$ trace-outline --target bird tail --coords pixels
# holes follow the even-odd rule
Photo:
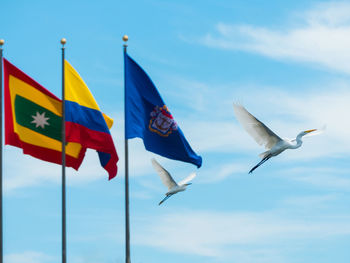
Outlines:
[[[261,153],[260,152],[259,156],[262,160],[263,159],[269,155],[269,151],[266,151]]]

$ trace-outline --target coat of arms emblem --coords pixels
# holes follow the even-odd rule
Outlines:
[[[166,137],[173,132],[171,131],[177,130],[177,124],[173,118],[166,105],[162,107],[156,106],[152,112],[150,114],[151,118],[149,124],[149,130],[158,134],[165,137]]]

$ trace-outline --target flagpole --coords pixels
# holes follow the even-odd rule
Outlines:
[[[126,80],[125,76],[126,72],[124,67],[124,121],[125,121],[124,125],[125,147],[125,229],[126,255],[126,263],[131,263],[130,254],[130,229],[129,210],[129,179],[128,158],[128,140],[126,137],[126,91]],[[127,45],[128,37],[129,36],[125,35],[123,36],[124,46],[123,44],[124,55],[126,54],[127,50]]]
[[[3,50],[2,46],[4,45],[5,41],[2,39],[0,39],[0,116],[1,114],[0,121],[0,144],[1,142],[0,149],[0,263],[3,263],[3,172],[3,152],[2,148],[3,148],[2,144],[3,142],[2,133],[3,129],[2,125],[3,119],[3,114],[2,110],[3,106],[2,103],[3,99],[2,96],[3,92],[2,83],[2,76],[3,68],[2,70],[3,64]]]
[[[67,254],[66,247],[66,175],[65,171],[66,163],[66,155],[65,146],[66,142],[65,121],[65,76],[64,71],[65,53],[65,49],[64,45],[66,44],[66,39],[62,37],[61,41],[62,47],[62,101],[62,263],[66,263]]]

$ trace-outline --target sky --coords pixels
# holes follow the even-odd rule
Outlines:
[[[111,132],[120,158],[118,176],[110,181],[94,150],[89,150],[78,172],[67,167],[67,262],[84,263],[125,263],[124,220],[124,169],[123,34],[129,35],[128,53],[150,76],[192,147],[204,160],[200,170],[191,164],[170,160],[146,151],[140,138],[129,140],[131,247],[131,262],[173,263],[177,262],[206,263],[272,263],[349,262],[350,213],[348,204],[350,200],[350,118],[350,2],[328,1],[239,0],[195,1],[178,0],[98,1],[44,1],[2,0],[0,38],[5,39],[4,57],[59,97],[61,93],[61,37],[67,38],[66,58],[80,74],[92,92],[102,111],[115,119]],[[4,145],[3,169],[4,177],[4,263],[52,263],[61,261],[61,169],[59,165],[44,162],[22,154],[21,149]],[[232,106],[234,102],[241,104],[282,138],[294,138],[300,131],[328,126],[323,134],[305,139],[302,148],[287,151],[265,163],[251,174],[247,172],[260,160],[258,154],[264,151],[244,130],[235,117]],[[173,196],[160,206],[166,190],[151,164],[150,158],[156,158],[179,181],[194,171],[198,175],[186,191]]]

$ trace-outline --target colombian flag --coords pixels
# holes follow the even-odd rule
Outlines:
[[[116,176],[117,172],[117,167],[118,157],[109,129],[113,125],[113,120],[101,112],[93,96],[87,86],[74,68],[65,60],[65,86],[66,90],[65,99],[66,121],[66,133],[67,141],[81,143],[84,147],[94,149],[98,151],[100,162],[102,166],[106,169],[109,174],[109,180]]]
[[[4,58],[4,79],[5,87],[4,91],[5,103],[5,144],[17,147],[22,148],[24,153],[45,161],[61,164],[62,157],[61,148],[62,150],[61,137],[62,113],[62,101],[34,80],[13,65]],[[66,147],[66,166],[78,169],[84,157],[86,149],[78,142],[69,142]]]

